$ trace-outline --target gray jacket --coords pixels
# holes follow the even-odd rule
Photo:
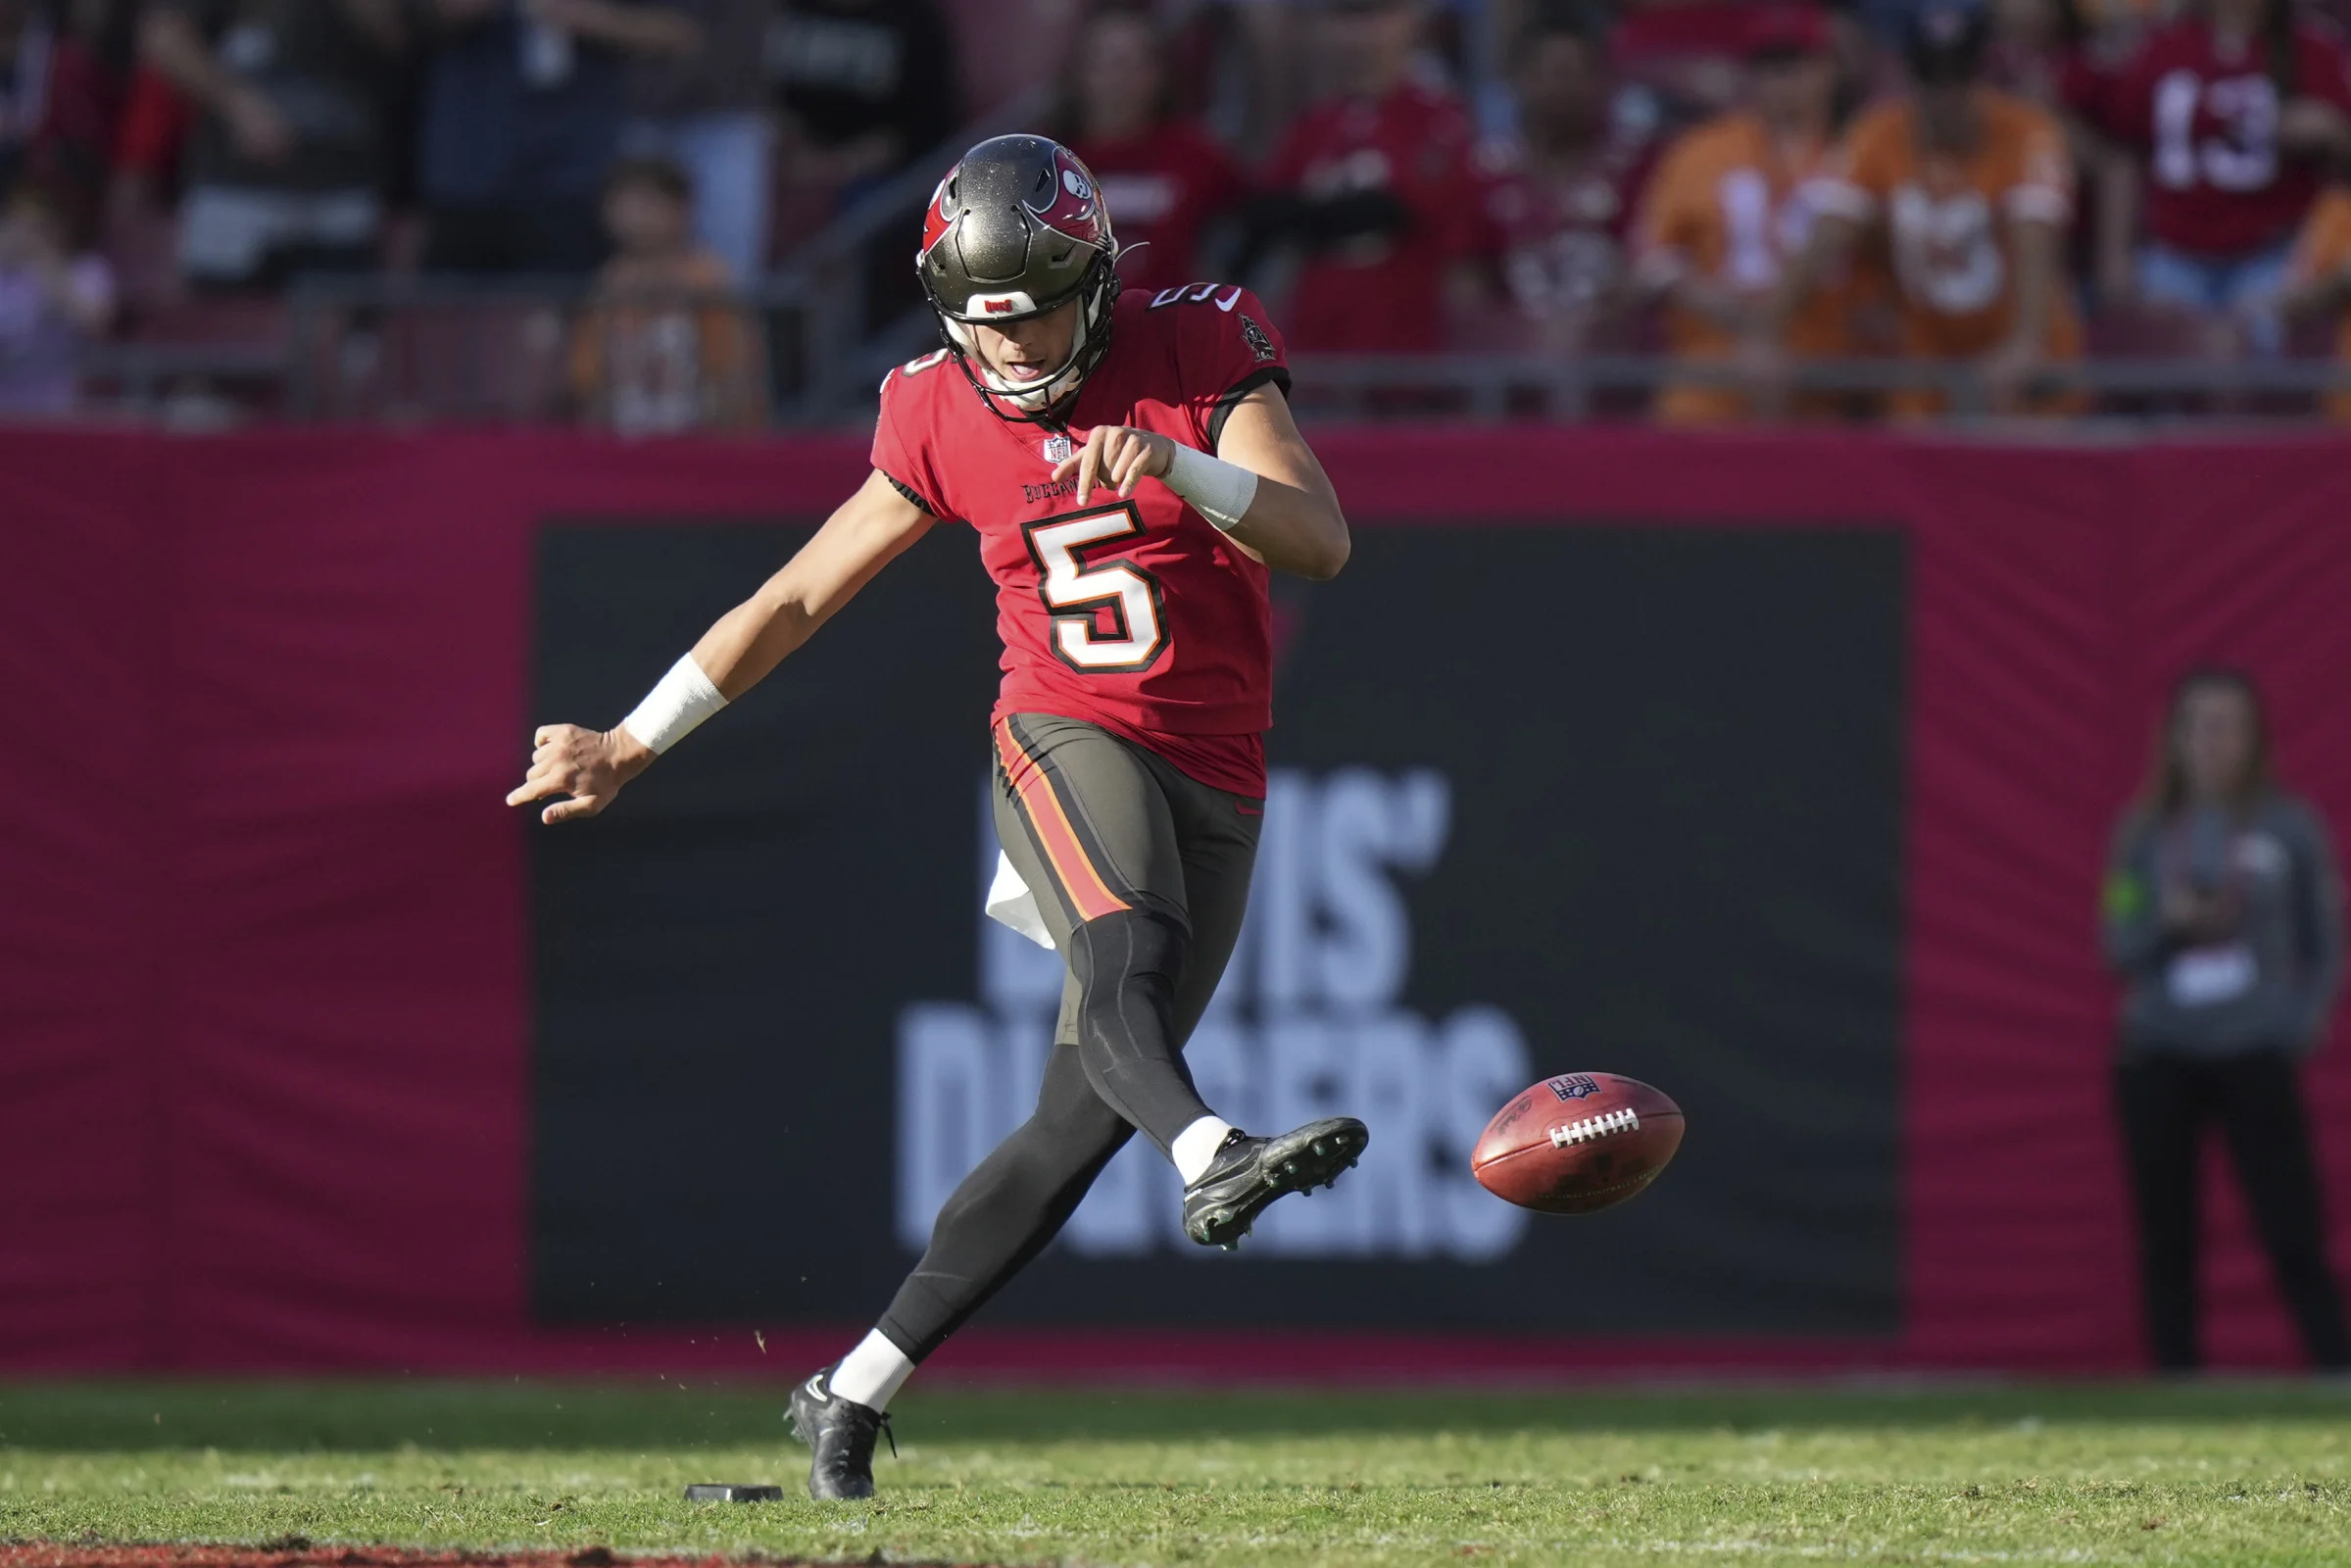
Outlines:
[[[2107,960],[2127,982],[2119,1035],[2125,1054],[2151,1050],[2214,1058],[2273,1048],[2303,1055],[2318,1045],[2340,979],[2344,934],[2340,878],[2324,826],[2308,805],[2276,793],[2238,813],[2191,808],[2167,821],[2136,810],[2123,820],[2114,837],[2104,897],[2103,936]],[[2233,932],[2223,940],[2195,941],[2164,927],[2161,907],[2165,888],[2183,884],[2205,892],[2233,893],[2243,912]]]

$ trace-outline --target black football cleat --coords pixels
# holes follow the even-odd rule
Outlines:
[[[1356,1163],[1368,1144],[1368,1130],[1360,1120],[1344,1116],[1315,1121],[1284,1135],[1254,1138],[1237,1131],[1229,1135],[1199,1181],[1187,1188],[1182,1201],[1186,1235],[1199,1245],[1233,1250],[1264,1208],[1283,1196],[1334,1185],[1339,1174]]]
[[[816,1500],[867,1499],[875,1494],[872,1466],[876,1436],[889,1436],[893,1454],[897,1452],[887,1414],[833,1395],[828,1384],[833,1368],[827,1367],[794,1390],[786,1417],[795,1436],[813,1449],[808,1492]]]

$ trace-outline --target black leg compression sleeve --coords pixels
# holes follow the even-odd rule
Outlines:
[[[929,1248],[879,1322],[880,1332],[915,1362],[922,1361],[1052,1241],[1108,1161],[1128,1140],[1133,1130],[1095,1091],[1074,1048],[1055,1047],[1048,1063],[1036,1112],[965,1178],[939,1211]]]
[[[1066,953],[1081,988],[1078,1051],[1088,1080],[1102,1100],[1165,1151],[1185,1128],[1208,1113],[1181,1057],[1172,1023],[1175,996],[1190,942],[1185,931],[1168,915],[1146,909],[1130,909],[1090,920],[1072,931]]]

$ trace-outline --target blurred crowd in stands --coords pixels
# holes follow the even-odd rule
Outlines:
[[[268,340],[291,279],[325,275],[566,281],[588,304],[555,332],[569,408],[636,429],[759,422],[768,412],[762,334],[725,296],[790,270],[830,224],[894,184],[943,172],[943,150],[996,114],[1069,140],[1100,177],[1134,289],[1236,277],[1260,289],[1300,353],[1662,354],[1714,367],[1640,406],[1662,420],[1933,412],[1939,393],[1865,397],[1801,385],[1807,361],[1965,360],[2005,412],[2081,408],[2049,370],[2086,353],[2241,362],[2322,351],[2351,293],[2351,66],[2335,18],[2313,0],[0,0],[0,414],[73,411],[89,343]],[[910,217],[873,241],[882,307],[913,305]]]

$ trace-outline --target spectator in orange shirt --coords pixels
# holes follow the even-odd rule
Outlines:
[[[573,343],[571,379],[580,404],[591,418],[630,434],[663,433],[708,426],[739,426],[757,422],[761,413],[756,344],[742,312],[729,296],[734,281],[722,260],[694,241],[694,197],[691,181],[680,167],[663,159],[638,159],[620,163],[607,181],[602,213],[616,253],[603,266]]]
[[[1718,362],[1736,360],[1745,339],[1759,330],[1758,314],[1791,262],[1805,254],[1814,224],[1810,184],[1824,173],[1833,144],[1837,80],[1827,21],[1810,5],[1766,7],[1755,14],[1747,58],[1748,106],[1723,114],[1685,134],[1667,152],[1650,186],[1635,237],[1637,281],[1663,296],[1670,348],[1682,359]],[[1848,351],[1847,288],[1826,281],[1797,304],[1772,347],[1795,357],[1834,357]],[[1654,408],[1660,421],[1684,423],[1737,418],[1749,411],[1749,398],[1735,389],[1710,384],[1667,387]]]
[[[1068,74],[1063,135],[1093,174],[1121,245],[1120,277],[1123,288],[1153,292],[1212,278],[1215,274],[1200,256],[1204,229],[1235,208],[1247,191],[1244,176],[1230,154],[1193,120],[1172,113],[1168,62],[1171,42],[1148,10],[1116,4],[1093,13],[1080,34]]]
[[[2288,260],[2279,310],[2288,316],[2338,315],[2337,360],[2351,367],[2351,189],[2331,184],[2318,198],[2301,227]],[[2336,421],[2351,422],[2351,392],[2333,392],[2326,400],[2327,411]]]
[[[1765,318],[1785,329],[1812,290],[1869,235],[1882,236],[1890,255],[1906,356],[1975,363],[1993,409],[2012,413],[2032,405],[2035,381],[2053,363],[2079,356],[2082,332],[2064,285],[2063,255],[2073,209],[2073,172],[2063,130],[2048,113],[1984,84],[1980,78],[1986,30],[1983,13],[1935,3],[1915,16],[1908,53],[1914,91],[1863,112],[1825,175],[1807,188],[1818,217],[1805,257],[1788,270]],[[1927,414],[1942,408],[1940,395],[1906,393],[1894,400],[1898,413]]]

